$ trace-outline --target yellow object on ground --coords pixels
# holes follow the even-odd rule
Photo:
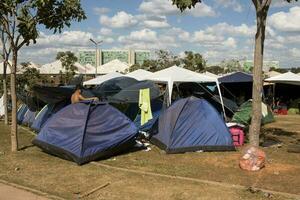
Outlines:
[[[139,92],[139,107],[141,110],[141,125],[145,124],[146,123],[153,118],[151,109],[150,94],[150,89],[148,88],[146,89],[141,89]]]

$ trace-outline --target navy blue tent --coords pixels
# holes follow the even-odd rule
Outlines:
[[[38,132],[42,127],[47,120],[54,114],[64,107],[70,103],[67,103],[69,102],[64,101],[54,104],[47,104],[36,116],[34,121],[31,126],[32,129]]]
[[[34,139],[33,144],[37,145],[46,152],[60,157],[69,160],[73,161],[80,165],[88,162],[102,158],[106,158],[120,152],[126,150],[135,144],[135,140],[137,133],[137,129],[131,120],[130,120],[122,113],[115,108],[106,103],[95,103],[91,101],[87,101],[66,106],[50,118],[42,128],[38,136]]]
[[[168,153],[181,153],[189,151],[196,151],[200,150],[211,151],[217,151],[234,150],[231,135],[224,121],[216,110],[206,100],[193,97],[188,97],[190,98],[181,99],[173,104],[160,115],[158,125],[158,132],[151,137],[151,142],[167,152]]]
[[[25,104],[22,104],[19,108],[17,112],[17,120],[18,124],[22,124],[22,123],[24,119],[24,117],[26,113],[29,109],[28,108]]]
[[[223,77],[218,78],[218,80],[220,84],[225,83],[235,83],[248,82],[252,82],[253,80],[253,76],[250,74],[249,74],[242,72],[235,72],[227,75],[221,76]]]

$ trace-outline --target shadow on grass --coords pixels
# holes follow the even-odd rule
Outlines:
[[[294,136],[298,134],[294,132],[292,132],[284,131],[284,130],[276,128],[265,128],[267,129],[263,129],[262,133],[265,135],[270,135],[270,134],[278,136]]]
[[[36,145],[30,144],[28,145],[26,145],[20,148],[19,150],[22,151],[26,150],[26,149],[34,147]]]

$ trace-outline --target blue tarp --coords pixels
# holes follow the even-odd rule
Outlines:
[[[83,164],[100,158],[104,158],[128,149],[135,144],[135,138],[137,134],[137,129],[131,120],[127,118],[124,114],[120,112],[115,108],[106,103],[95,103],[91,101],[87,101],[69,105],[60,110],[47,121],[36,138],[33,143],[41,148],[48,153],[53,154],[65,159],[71,160],[79,164]]]
[[[218,77],[218,80],[220,84],[225,83],[232,83],[249,82],[253,82],[253,76],[250,74],[249,74],[242,72],[236,72],[234,73],[220,77],[219,79]]]
[[[224,121],[216,110],[206,100],[193,97],[183,99],[179,100],[173,104],[159,116],[158,133],[152,136],[151,141],[159,147],[163,149],[168,153],[176,153],[201,150],[210,151],[215,151],[234,150],[231,135]]]

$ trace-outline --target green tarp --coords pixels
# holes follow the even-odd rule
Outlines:
[[[253,101],[249,100],[248,101],[242,104],[238,110],[234,115],[232,121],[238,123],[246,125],[249,125],[251,121],[252,111],[252,102]],[[272,113],[265,104],[262,103],[262,124],[266,124],[275,121],[274,117]]]

